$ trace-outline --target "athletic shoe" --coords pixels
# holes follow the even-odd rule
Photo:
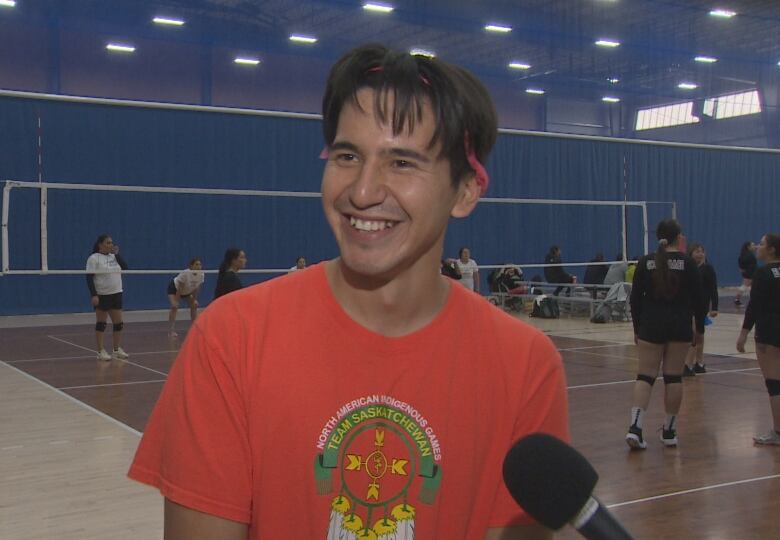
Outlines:
[[[740,306],[742,303],[740,299],[735,298],[734,300],[734,304],[737,306]]]
[[[694,372],[697,373],[706,373],[706,369],[704,364],[695,363],[694,368]]]
[[[176,331],[172,331],[168,333],[168,337],[170,338],[174,338],[178,337],[178,333],[174,332]]]
[[[123,360],[129,358],[129,355],[120,347],[113,351],[113,358]]]
[[[628,432],[626,436],[626,441],[629,446],[633,449],[645,449],[647,446],[646,442],[643,440],[642,431],[643,430],[633,425],[629,427]]]
[[[112,357],[105,349],[101,349],[98,353],[97,355],[97,359],[101,361],[109,361],[113,358]]]
[[[775,445],[780,446],[780,434],[776,431],[772,430],[764,434],[755,436],[753,439],[755,444],[760,445]]]
[[[683,377],[690,377],[695,376],[697,371],[694,370],[696,369],[692,369],[686,365],[685,364],[683,373]]]
[[[672,429],[668,430],[662,427],[661,432],[660,439],[663,444],[668,447],[674,447],[678,445],[678,440],[676,434],[676,430]]]

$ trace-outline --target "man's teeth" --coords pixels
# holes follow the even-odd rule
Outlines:
[[[388,221],[371,221],[358,219],[354,217],[350,217],[350,222],[351,226],[359,230],[371,232],[372,231],[381,231],[387,228],[392,228],[395,223]]]

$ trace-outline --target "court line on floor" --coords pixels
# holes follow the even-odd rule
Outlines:
[[[125,430],[139,437],[141,436],[141,432],[97,409],[53,386],[27,373],[22,370],[0,360],[0,365],[3,365],[17,372],[26,378],[39,384],[57,393],[72,402],[96,414],[101,417],[110,421]]]
[[[154,379],[156,380],[135,381],[131,381],[119,383],[110,383],[89,385],[85,385],[62,387],[58,389],[63,390],[83,389],[90,388],[111,387],[129,385],[134,385],[152,383],[156,383],[165,382],[167,379]]]
[[[136,363],[125,359],[115,359],[117,360],[140,368],[166,377],[168,376],[168,374]],[[50,335],[46,336],[50,338],[63,343],[71,345],[78,348],[93,352],[92,350],[72,342]]]
[[[51,357],[27,359],[9,360],[0,360],[10,364],[15,364],[36,362],[43,361],[74,360],[95,358],[95,354],[93,350],[93,354],[89,355],[64,357]],[[179,349],[175,349],[171,350],[155,351],[134,352],[132,356],[137,356],[172,353],[178,353]]]
[[[636,377],[634,379],[587,384],[568,386],[568,390],[612,385],[621,384],[632,383],[636,381]],[[721,374],[737,373],[749,375],[755,375],[741,372],[761,369],[759,368],[744,368],[746,369],[724,370],[716,370],[712,369],[704,373],[697,374],[696,376],[716,375]],[[664,377],[660,376],[655,379],[660,380]]]
[[[56,341],[67,344],[80,349],[85,350],[93,354],[97,354],[94,350],[77,344],[57,337],[52,335],[45,336]]]
[[[611,347],[624,346],[630,346],[627,344],[619,343],[610,343],[608,344],[591,346],[577,347],[566,348],[558,349],[558,351],[576,351],[588,349],[594,349]]]
[[[710,372],[719,374],[720,373],[737,373],[747,375],[758,376],[763,377],[763,374],[749,373],[744,373],[750,371],[755,371],[760,370],[760,367],[748,368],[729,370],[721,370],[709,367],[707,372],[702,375],[705,375]]]
[[[728,482],[673,492],[655,496],[632,500],[608,505],[607,508],[617,508],[625,506],[667,498],[682,495],[715,489],[760,481],[780,478],[779,474],[765,476],[752,478],[730,482]]]

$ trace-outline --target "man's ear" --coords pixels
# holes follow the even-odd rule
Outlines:
[[[451,212],[451,216],[455,218],[463,218],[468,216],[475,208],[481,195],[481,189],[476,180],[476,175],[472,173],[467,175],[460,183],[458,187],[458,193],[456,202]]]

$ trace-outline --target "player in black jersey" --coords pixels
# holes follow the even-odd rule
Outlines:
[[[739,288],[734,301],[735,305],[739,306],[742,304],[741,299],[744,294],[749,292],[751,288],[752,278],[757,266],[757,260],[755,255],[756,245],[751,241],[746,241],[741,247],[740,254],[738,258],[738,264],[743,281],[742,285]]]
[[[705,311],[709,317],[717,317],[719,304],[717,278],[714,268],[706,259],[706,251],[703,245],[699,243],[693,243],[688,246],[687,254],[694,260],[701,275],[703,291],[703,300],[705,304]],[[684,377],[706,372],[703,360],[704,334],[697,334],[696,339],[689,350],[685,362]]]
[[[677,439],[675,423],[682,399],[682,374],[686,355],[691,344],[695,342],[695,334],[692,327],[692,317],[696,320],[696,333],[703,333],[704,315],[704,304],[702,297],[701,277],[694,261],[681,251],[681,244],[684,240],[680,225],[675,219],[660,221],[657,228],[658,247],[656,253],[640,258],[636,268],[630,301],[638,354],[638,368],[637,379],[634,387],[630,426],[625,440],[632,449],[643,449],[647,447],[642,432],[644,414],[650,400],[652,388],[661,366],[665,388],[666,421],[661,431],[661,440],[665,446],[677,446]]]
[[[756,354],[770,398],[770,403],[774,425],[772,430],[765,434],[754,437],[755,444],[780,445],[780,233],[770,233],[763,237],[757,249],[757,257],[766,264],[757,269],[753,275],[751,295],[745,315],[742,329],[737,342],[737,350],[743,354],[748,334],[755,324]]]

